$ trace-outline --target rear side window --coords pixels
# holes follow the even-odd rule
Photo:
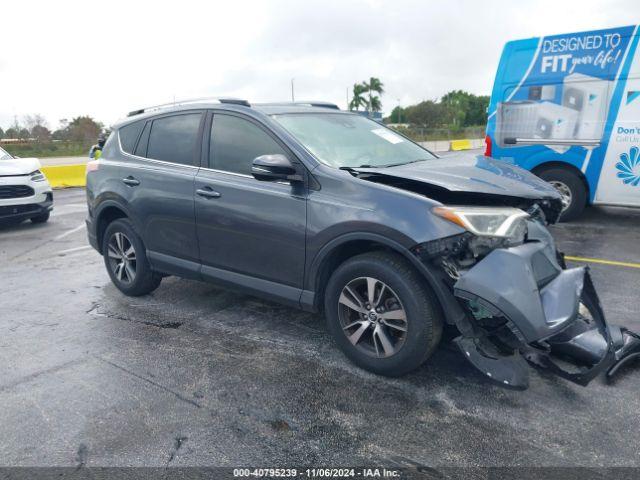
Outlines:
[[[286,153],[272,137],[259,127],[251,122],[235,116],[220,114],[214,114],[212,126],[210,146],[210,164],[212,168],[229,172],[251,175],[251,166],[254,159],[259,156],[269,154],[281,154],[286,155]]]
[[[150,132],[146,157],[153,159],[160,160],[187,165],[195,165],[196,155],[196,147],[198,143],[198,133],[201,116],[201,113],[193,113],[163,117],[153,121]]]
[[[123,151],[127,153],[132,154],[137,142],[139,135],[142,130],[144,126],[145,121],[138,121],[125,126],[119,129],[120,143]]]
[[[146,123],[146,124],[143,130],[135,150],[135,156],[146,157],[147,148],[151,126],[152,122],[150,121]]]

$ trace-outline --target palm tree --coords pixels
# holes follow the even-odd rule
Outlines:
[[[366,84],[362,83],[363,84],[356,83],[353,87],[353,96],[349,104],[349,110],[358,110],[360,106],[364,106],[366,110],[368,105],[366,99],[363,95],[367,90]]]
[[[381,110],[381,103],[380,99],[377,95],[373,95],[374,92],[380,95],[384,94],[384,85],[379,79],[374,77],[370,77],[369,82],[364,82],[362,86],[365,86],[368,93],[369,100],[368,101],[368,110],[376,112]]]

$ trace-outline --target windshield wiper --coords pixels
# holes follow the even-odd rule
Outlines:
[[[348,171],[353,170],[359,168],[379,168],[377,167],[372,165],[366,164],[358,166],[354,167],[348,166],[339,167],[340,170],[346,170]]]
[[[382,168],[387,168],[391,167],[407,165],[410,164],[425,161],[429,160],[427,159],[418,159],[407,162],[383,165]]]

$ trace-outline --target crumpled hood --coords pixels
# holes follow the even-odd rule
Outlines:
[[[25,175],[41,168],[41,165],[38,159],[34,158],[15,158],[17,159],[0,160],[0,176]]]
[[[454,192],[465,192],[498,195],[504,195],[532,199],[550,198],[559,199],[560,195],[551,185],[524,169],[480,155],[460,154],[437,159],[413,163],[401,166],[384,168],[363,168],[355,169],[359,172],[384,175],[426,183],[435,186]]]

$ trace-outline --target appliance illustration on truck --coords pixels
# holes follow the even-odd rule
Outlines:
[[[640,147],[640,59],[638,26],[616,28],[513,41],[506,44],[498,68],[489,107],[485,154],[532,171],[555,186],[563,196],[564,209],[562,219],[568,220],[577,217],[588,204],[640,206],[640,182],[626,181],[629,172],[620,170],[621,158],[630,158],[630,149]]]
[[[526,101],[522,102],[509,102],[501,104],[498,111],[498,127],[497,131],[498,143],[502,145],[515,144],[518,139],[560,139],[573,138],[579,113],[578,111],[550,102],[543,102]]]
[[[609,102],[609,88],[610,82],[585,75],[574,73],[566,77],[563,84],[562,105],[579,113],[576,130],[572,138],[583,139],[598,139],[602,138]]]

